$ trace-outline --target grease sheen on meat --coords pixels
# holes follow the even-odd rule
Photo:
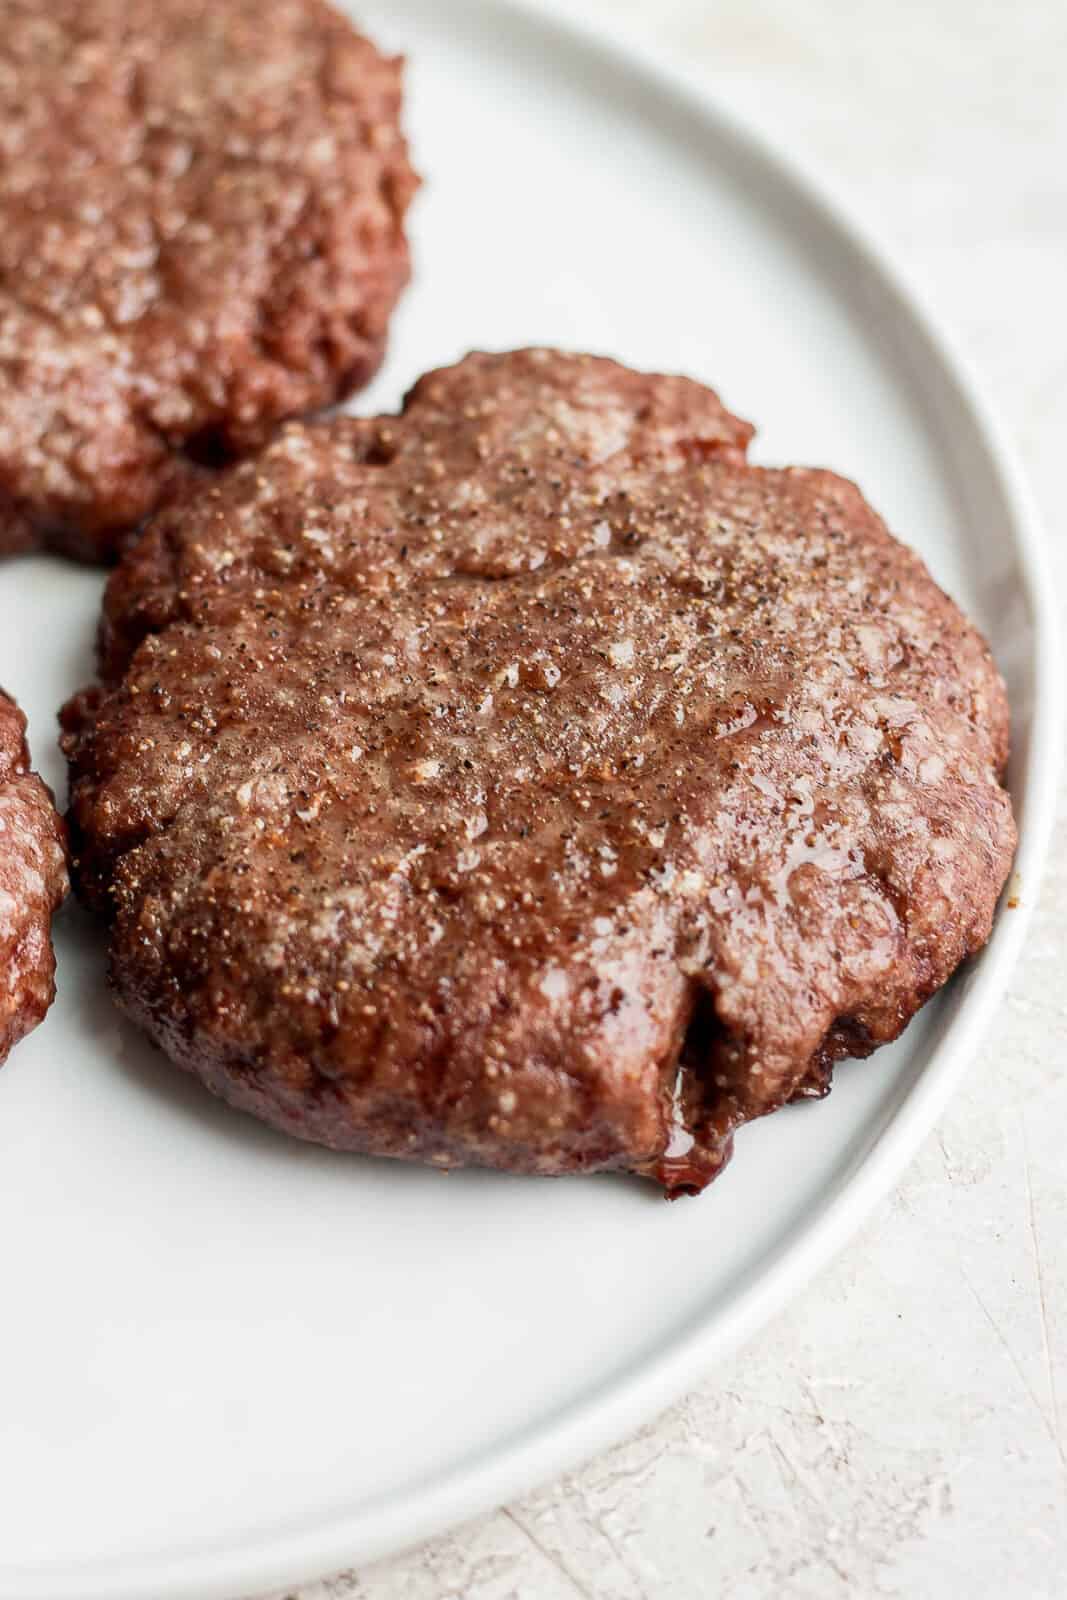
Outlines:
[[[66,894],[67,880],[63,828],[46,785],[31,770],[25,739],[25,718],[12,701],[0,690],[0,1065],[13,1046],[42,1020],[54,997],[54,959],[50,936],[51,918]]]
[[[747,467],[748,429],[694,382],[634,374],[607,361],[540,351],[474,357],[419,381],[399,417],[292,426],[260,457],[159,518],[111,578],[102,633],[103,682],[66,710],[79,889],[110,921],[112,979],[121,1004],[172,1056],[227,1099],[293,1133],[331,1145],[449,1165],[474,1162],[540,1174],[624,1168],[654,1177],[671,1193],[701,1187],[721,1167],[738,1124],[828,1084],[831,1062],[895,1037],[918,1008],[985,939],[1015,843],[1010,805],[1000,782],[1009,732],[1004,690],[983,640],[849,483],[825,471]]]
[[[204,465],[260,446],[281,418],[324,406],[366,381],[380,363],[391,311],[409,273],[403,218],[415,182],[400,129],[400,62],[385,57],[320,0],[5,0],[0,15],[0,554],[46,542],[92,559],[109,555],[123,535]]]

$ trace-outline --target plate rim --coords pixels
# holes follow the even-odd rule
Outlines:
[[[182,1600],[227,1600],[309,1581],[401,1550],[504,1503],[600,1452],[669,1405],[700,1380],[714,1360],[737,1348],[821,1270],[859,1228],[905,1166],[940,1114],[966,1068],[1014,969],[1039,892],[1056,812],[1064,696],[1058,618],[1046,535],[1018,454],[975,372],[921,289],[824,175],[678,61],[622,25],[615,34],[564,9],[563,0],[469,0],[505,27],[509,21],[542,30],[556,48],[608,63],[628,78],[683,106],[717,144],[725,143],[791,191],[819,226],[901,313],[951,386],[953,405],[969,419],[1005,503],[1033,632],[1032,670],[1034,695],[1030,761],[1022,787],[1026,815],[1014,869],[1024,888],[1018,908],[998,916],[976,980],[950,1025],[859,1166],[775,1252],[757,1277],[724,1307],[707,1313],[591,1392],[506,1442],[414,1490],[264,1541],[178,1556],[145,1557],[35,1577],[32,1569],[0,1569],[0,1600]]]

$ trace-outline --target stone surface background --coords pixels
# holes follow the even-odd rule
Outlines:
[[[1050,1600],[1067,1594],[1067,843],[1067,787],[1063,789],[1052,867],[1010,997],[967,1081],[898,1188],[847,1251],[789,1310],[677,1407],[605,1455],[521,1501],[401,1557],[303,1589],[296,1600],[602,1600],[835,1600],[847,1596]],[[1063,501],[1067,439],[1067,3],[1056,0],[630,0],[569,0],[574,11],[678,53],[739,109],[807,153],[929,292],[983,372],[1022,450],[1048,521],[1064,596],[1067,556]]]

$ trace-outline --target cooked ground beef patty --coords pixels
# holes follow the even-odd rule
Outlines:
[[[1004,689],[983,640],[849,483],[825,471],[747,467],[748,428],[692,382],[635,374],[606,361],[535,351],[470,358],[418,382],[399,417],[290,426],[264,454],[158,518],[110,580],[103,633],[104,682],[66,709],[77,877],[81,895],[109,920],[112,980],[120,1003],[172,1057],[229,1100],[292,1133],[339,1147],[451,1165],[473,1162],[541,1174],[621,1168],[652,1176],[671,1194],[700,1188],[721,1168],[737,1125],[828,1084],[832,1061],[896,1037],[915,1011],[986,938],[1016,837],[1001,774],[1009,735]]]
[[[25,719],[12,701],[0,690],[0,1065],[13,1046],[42,1020],[54,997],[54,960],[50,936],[51,919],[67,890],[64,830],[46,785],[31,770],[25,739]]]
[[[410,270],[402,219],[415,182],[399,127],[401,63],[385,58],[322,0],[115,0],[6,0],[0,32],[0,553],[45,543],[99,559],[191,474],[262,444],[280,419],[328,404],[368,380],[382,358],[389,315]]]

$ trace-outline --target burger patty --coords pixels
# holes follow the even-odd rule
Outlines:
[[[0,554],[47,543],[87,558],[107,557],[122,536],[193,475],[262,444],[279,419],[327,405],[368,380],[381,361],[389,316],[410,271],[402,220],[415,183],[399,125],[401,63],[384,57],[322,0],[170,0],[6,0],[0,32]]]
[[[531,351],[468,359],[418,382],[399,417],[289,426],[262,456],[160,516],[111,577],[102,632],[102,681],[65,710],[78,890],[109,922],[112,981],[120,1004],[169,1054],[228,1100],[289,1132],[333,1146],[454,1166],[470,1162],[544,1175],[620,1168],[652,1177],[670,1194],[700,1189],[721,1168],[740,1123],[827,1087],[832,1063],[896,1037],[916,1010],[987,937],[1016,836],[1001,777],[1009,742],[1005,691],[983,640],[849,482],[823,471],[746,466],[748,428],[693,382],[635,374],[604,360]]]
[[[54,959],[50,937],[51,917],[66,895],[67,880],[63,825],[54,808],[51,792],[31,769],[25,738],[25,719],[13,702],[0,690],[0,1066],[13,1046],[42,1020],[54,997]]]

